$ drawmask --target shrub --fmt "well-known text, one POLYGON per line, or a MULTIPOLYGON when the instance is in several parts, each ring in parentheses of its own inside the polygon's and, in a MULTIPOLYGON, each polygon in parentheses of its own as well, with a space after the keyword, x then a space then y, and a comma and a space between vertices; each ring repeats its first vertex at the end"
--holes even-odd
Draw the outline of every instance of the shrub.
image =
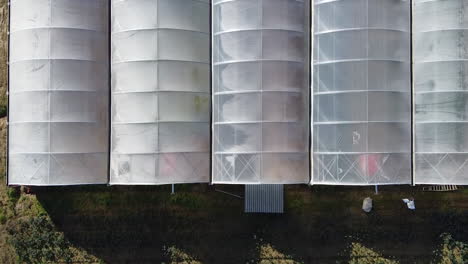
POLYGON ((258 263, 261 264, 300 264, 300 262, 295 261, 291 256, 283 254, 278 251, 272 246, 269 244, 261 244, 263 245, 259 245, 259 257, 260 259, 258 263))
POLYGON ((41 216, 19 221, 17 225, 8 227, 8 233, 11 235, 10 242, 14 248, 21 262, 32 263, 52 263, 63 262, 67 263, 71 262, 72 256, 69 243, 65 238, 63 234, 55 230, 54 226, 50 219, 44 216, 41 216))
POLYGON ((2 208, 1 206, 0 209, 0 224, 2 225, 6 223, 7 222, 7 218, 3 209, 2 208))
POLYGON ((371 249, 364 247, 362 244, 358 243, 352 243, 351 246, 350 259, 349 264, 397 264, 398 262, 388 259, 384 258, 381 254, 377 253, 371 249))
POLYGON ((19 199, 21 195, 21 192, 19 188, 9 187, 7 190, 7 194, 10 202, 13 202, 11 203, 16 204, 19 199))
POLYGON ((468 244, 458 241, 454 240, 450 234, 445 233, 441 235, 442 243, 441 248, 436 252, 436 256, 437 260, 436 263, 446 264, 467 263, 468 261, 468 244))
POLYGON ((7 115, 7 106, 5 105, 0 105, 0 118, 6 117, 7 115))
POLYGON ((169 260, 169 264, 202 264, 194 258, 178 248, 174 246, 169 246, 171 247, 163 247, 163 253, 168 260, 169 260))

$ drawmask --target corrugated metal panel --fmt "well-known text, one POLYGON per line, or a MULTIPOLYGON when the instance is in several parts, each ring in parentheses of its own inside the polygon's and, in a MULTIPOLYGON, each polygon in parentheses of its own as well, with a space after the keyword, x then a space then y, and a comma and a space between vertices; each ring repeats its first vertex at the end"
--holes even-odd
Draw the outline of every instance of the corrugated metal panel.
POLYGON ((266 184, 268 185, 245 185, 245 213, 283 213, 284 203, 284 189, 283 185, 266 184))

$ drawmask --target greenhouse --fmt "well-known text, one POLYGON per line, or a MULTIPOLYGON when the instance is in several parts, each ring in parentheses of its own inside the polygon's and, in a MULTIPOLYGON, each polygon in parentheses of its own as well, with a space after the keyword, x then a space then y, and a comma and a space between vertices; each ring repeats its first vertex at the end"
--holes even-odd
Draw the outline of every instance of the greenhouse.
POLYGON ((314 80, 312 89, 313 93, 313 169, 312 184, 363 185, 388 184, 411 184, 411 130, 410 39, 410 1, 365 0, 337 1, 314 0, 314 52, 313 56, 314 80))
POLYGON ((468 184, 468 179, 468 124, 468 98, 466 77, 468 73, 468 29, 467 2, 462 0, 442 1, 428 1, 414 0, 413 15, 414 27, 413 32, 414 54, 414 126, 415 148, 415 184, 468 184))
MULTIPOLYGON (((8 70, 7 175, 8 185, 79 185, 83 184, 148 185, 195 183, 230 184, 390 185, 409 184, 463 185, 468 183, 468 96, 465 77, 468 73, 468 20, 465 0, 342 0, 11 0, 10 7, 8 70)), ((248 190, 271 189, 257 186, 248 190)))
POLYGON ((209 182, 210 157, 210 8, 209 1, 165 0, 152 1, 142 0, 128 1, 112 0, 112 59, 112 111, 110 184, 157 184, 209 182))
POLYGON ((8 183, 12 185, 54 185, 99 184, 107 183, 108 145, 108 41, 108 5, 106 0, 62 0, 58 1, 44 0, 13 0, 11 2, 10 29, 9 82, 8 183))
POLYGON ((213 5, 213 89, 213 183, 237 184, 268 183, 282 184, 305 183, 309 182, 308 127, 308 65, 309 7, 307 2, 291 0, 248 0, 226 1, 214 0, 213 5))

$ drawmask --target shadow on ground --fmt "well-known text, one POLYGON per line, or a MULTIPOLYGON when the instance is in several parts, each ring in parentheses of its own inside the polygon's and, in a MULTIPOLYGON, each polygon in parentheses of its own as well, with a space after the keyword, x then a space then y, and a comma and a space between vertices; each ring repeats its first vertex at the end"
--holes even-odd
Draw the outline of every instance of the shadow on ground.
MULTIPOLYGON (((168 261, 166 249, 173 246, 204 263, 244 263, 258 260, 258 247, 263 243, 269 243, 282 253, 291 256, 295 260, 306 263, 341 263, 349 261, 347 249, 351 242, 358 242, 391 259, 395 259, 402 263, 428 263, 434 258, 433 253, 440 243, 440 233, 449 232, 459 241, 468 241, 468 231, 463 228, 468 224, 467 205, 464 190, 451 193, 427 193, 411 187, 382 187, 376 196, 371 188, 289 186, 286 189, 286 214, 279 215, 243 214, 243 200, 214 191, 213 185, 177 185, 175 195, 170 195, 170 186, 110 187, 106 186, 37 188, 33 189, 39 201, 57 226, 75 246, 80 247, 108 263, 159 263, 168 261), (369 214, 363 213, 361 209, 362 199, 370 195, 374 200, 374 211, 369 214), (406 197, 415 197, 417 210, 410 212, 400 200, 406 197)), ((230 192, 243 194, 243 186, 216 186, 230 192)))

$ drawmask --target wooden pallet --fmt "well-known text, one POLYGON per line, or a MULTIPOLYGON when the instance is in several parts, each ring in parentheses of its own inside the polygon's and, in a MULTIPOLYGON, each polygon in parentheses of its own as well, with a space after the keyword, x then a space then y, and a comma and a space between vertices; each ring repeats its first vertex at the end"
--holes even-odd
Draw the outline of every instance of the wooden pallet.
POLYGON ((427 186, 423 187, 423 191, 435 191, 439 192, 450 191, 454 191, 458 190, 458 189, 457 185, 434 185, 432 186, 427 186))

